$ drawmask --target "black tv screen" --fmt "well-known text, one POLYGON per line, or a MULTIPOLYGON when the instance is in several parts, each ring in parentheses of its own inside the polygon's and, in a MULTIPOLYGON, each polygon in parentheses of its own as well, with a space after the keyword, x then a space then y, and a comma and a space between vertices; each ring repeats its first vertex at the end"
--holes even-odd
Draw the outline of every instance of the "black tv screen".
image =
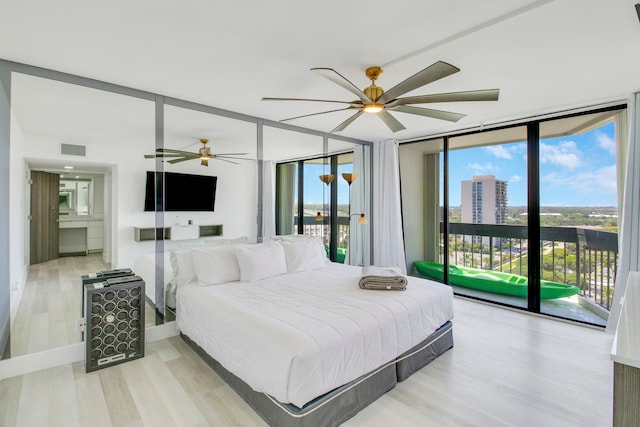
POLYGON ((146 177, 145 200, 144 211, 214 211, 217 179, 215 176, 196 175, 167 172, 157 172, 147 171, 146 177), (161 191, 164 183, 164 193, 161 191))

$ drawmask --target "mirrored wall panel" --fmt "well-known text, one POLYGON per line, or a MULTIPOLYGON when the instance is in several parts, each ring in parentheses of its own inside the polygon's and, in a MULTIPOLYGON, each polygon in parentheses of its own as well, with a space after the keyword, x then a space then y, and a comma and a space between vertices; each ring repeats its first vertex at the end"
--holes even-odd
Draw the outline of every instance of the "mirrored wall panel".
MULTIPOLYGON (((132 226, 141 221, 144 191, 144 153, 155 149, 154 103, 137 98, 14 72, 12 76, 11 123, 11 177, 10 204, 19 214, 11 218, 11 356, 18 356, 65 346, 81 342, 82 334, 78 327, 83 308, 81 276, 109 269, 113 266, 134 267, 135 245, 132 226)), ((150 323, 154 322, 152 306, 148 306, 150 323)))

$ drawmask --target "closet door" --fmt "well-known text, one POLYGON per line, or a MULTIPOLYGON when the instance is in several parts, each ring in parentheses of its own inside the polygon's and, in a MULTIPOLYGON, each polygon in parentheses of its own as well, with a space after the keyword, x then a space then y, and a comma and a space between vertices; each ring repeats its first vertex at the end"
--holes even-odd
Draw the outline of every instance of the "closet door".
POLYGON ((31 213, 30 236, 30 264, 34 264, 44 262, 59 257, 59 227, 58 223, 59 207, 59 174, 50 173, 38 171, 32 171, 31 174, 32 183, 31 188, 31 213))

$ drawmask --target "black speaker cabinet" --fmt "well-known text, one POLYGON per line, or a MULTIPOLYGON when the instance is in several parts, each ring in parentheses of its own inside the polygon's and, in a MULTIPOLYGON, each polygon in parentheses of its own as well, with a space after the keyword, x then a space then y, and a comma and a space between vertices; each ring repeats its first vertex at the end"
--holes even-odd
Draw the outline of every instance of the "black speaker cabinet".
MULTIPOLYGON (((106 270, 81 276, 82 293, 82 302, 81 309, 82 317, 86 317, 85 314, 85 294, 84 289, 86 285, 98 282, 102 282, 112 278, 130 276, 134 275, 133 271, 129 268, 123 268, 121 269, 106 270)), ((82 339, 84 340, 85 333, 82 331, 82 339)), ((86 319, 85 324, 89 321, 86 319)))
POLYGON ((144 333, 145 329, 144 290, 145 283, 139 276, 135 275, 108 279, 105 281, 92 283, 84 286, 84 290, 86 305, 86 338, 85 342, 86 350, 86 373, 99 369, 143 357, 144 353, 144 333))

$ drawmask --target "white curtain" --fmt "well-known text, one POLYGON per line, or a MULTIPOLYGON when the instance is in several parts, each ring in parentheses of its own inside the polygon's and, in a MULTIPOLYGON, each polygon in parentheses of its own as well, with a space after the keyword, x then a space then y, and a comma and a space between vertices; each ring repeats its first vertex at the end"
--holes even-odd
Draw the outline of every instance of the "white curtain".
POLYGON ((345 259, 345 264, 364 266, 370 265, 370 225, 358 224, 358 214, 364 213, 367 218, 371 218, 370 211, 371 179, 371 161, 370 157, 371 149, 367 146, 361 145, 354 148, 353 172, 359 176, 351 185, 350 194, 350 213, 357 216, 350 217, 349 226, 349 247, 345 259))
POLYGON ((275 163, 271 161, 263 161, 263 184, 262 207, 262 220, 263 230, 262 234, 263 238, 268 237, 276 236, 275 200, 275 163))
POLYGON ((618 236, 619 244, 619 263, 616 278, 613 302, 607 325, 607 333, 615 333, 619 319, 621 307, 621 299, 625 293, 627 281, 630 271, 639 271, 640 265, 640 150, 637 146, 640 142, 640 93, 636 93, 630 97, 628 104, 628 115, 629 139, 626 157, 626 167, 624 183, 624 193, 621 220, 618 236))
POLYGON ((373 171, 373 235, 374 247, 373 260, 375 265, 398 267, 405 275, 407 271, 403 237, 401 207, 398 144, 398 140, 387 140, 374 145, 373 156, 374 160, 373 171))

